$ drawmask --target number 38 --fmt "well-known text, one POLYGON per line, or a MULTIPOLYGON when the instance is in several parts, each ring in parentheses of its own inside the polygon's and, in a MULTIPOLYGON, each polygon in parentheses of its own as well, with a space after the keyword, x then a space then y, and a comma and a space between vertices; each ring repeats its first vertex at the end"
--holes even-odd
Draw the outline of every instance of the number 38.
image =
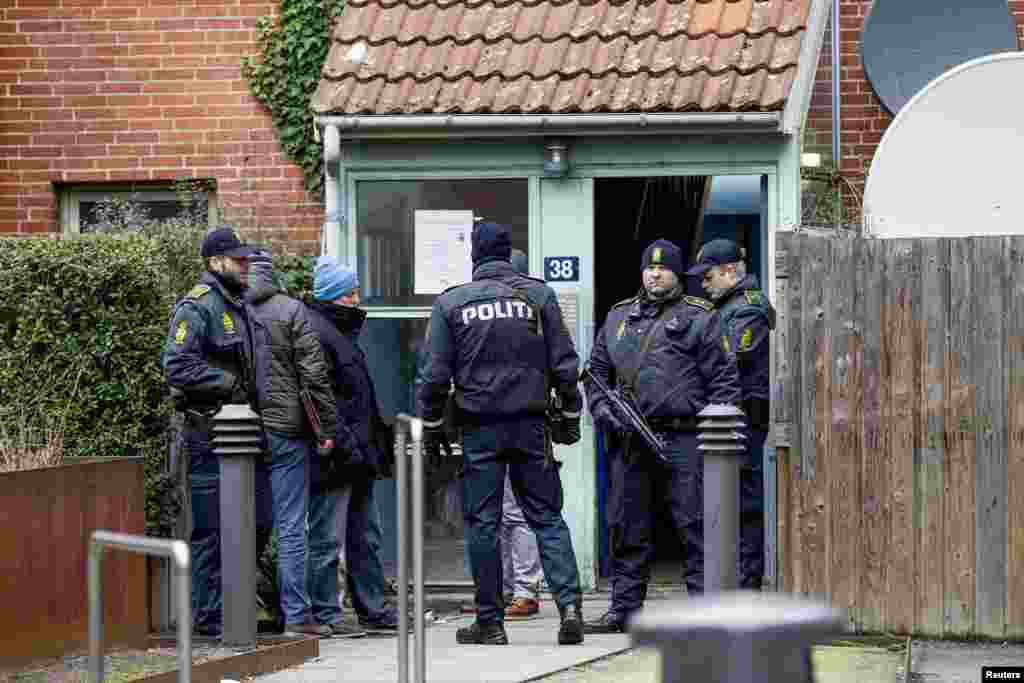
POLYGON ((549 270, 548 275, 548 279, 555 280, 565 280, 572 279, 575 274, 575 262, 571 259, 551 259, 548 264, 549 270))

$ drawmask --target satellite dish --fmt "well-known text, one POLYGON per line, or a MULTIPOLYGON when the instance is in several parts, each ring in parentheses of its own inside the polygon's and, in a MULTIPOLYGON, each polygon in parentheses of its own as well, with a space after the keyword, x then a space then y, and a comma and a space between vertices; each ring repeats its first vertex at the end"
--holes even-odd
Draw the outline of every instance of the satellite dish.
POLYGON ((1006 0, 976 0, 951 2, 939 0, 875 0, 862 32, 862 59, 867 77, 879 99, 890 113, 895 114, 926 84, 951 68, 976 58, 1017 49, 1016 26, 1006 0))
POLYGON ((980 58, 956 67, 928 84, 907 103, 886 131, 873 157, 865 188, 863 211, 865 233, 884 238, 907 237, 946 237, 1024 234, 1024 191, 1021 187, 1020 161, 1024 156, 1024 80, 1024 53, 1014 52, 980 58))

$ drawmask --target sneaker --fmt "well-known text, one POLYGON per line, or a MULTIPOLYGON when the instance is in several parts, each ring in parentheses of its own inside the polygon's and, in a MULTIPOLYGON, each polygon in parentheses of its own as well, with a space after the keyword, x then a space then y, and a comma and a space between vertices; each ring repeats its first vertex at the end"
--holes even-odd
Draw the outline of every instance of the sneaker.
POLYGON ((330 626, 322 625, 311 621, 301 624, 294 624, 286 625, 283 635, 287 637, 307 636, 322 637, 328 637, 332 635, 332 630, 330 626))
POLYGON ((575 604, 567 607, 559 606, 559 610, 561 622, 557 638, 558 644, 563 645, 572 645, 584 643, 584 625, 581 613, 581 607, 579 602, 575 604))
POLYGON ((340 622, 328 625, 331 631, 331 636, 339 638, 357 638, 366 636, 367 632, 362 628, 346 622, 340 622))
POLYGON ((457 629, 456 638, 457 643, 462 644, 497 645, 508 645, 508 639, 503 624, 499 623, 493 624, 484 624, 474 621, 471 625, 457 629))
POLYGON ((392 609, 388 609, 378 616, 372 617, 366 617, 360 616, 358 620, 359 626, 366 630, 367 633, 388 634, 396 634, 398 627, 398 615, 396 610, 392 609))
POLYGON ((504 612, 506 618, 526 618, 537 614, 540 606, 538 600, 531 598, 522 597, 513 599, 510 605, 506 607, 504 612))
POLYGON ((584 622, 583 629, 583 633, 598 634, 623 633, 626 631, 625 625, 626 621, 625 615, 611 610, 609 610, 599 618, 595 620, 584 622))
POLYGON ((193 630, 193 635, 200 637, 213 638, 220 638, 222 635, 222 627, 218 624, 211 625, 194 625, 193 630))

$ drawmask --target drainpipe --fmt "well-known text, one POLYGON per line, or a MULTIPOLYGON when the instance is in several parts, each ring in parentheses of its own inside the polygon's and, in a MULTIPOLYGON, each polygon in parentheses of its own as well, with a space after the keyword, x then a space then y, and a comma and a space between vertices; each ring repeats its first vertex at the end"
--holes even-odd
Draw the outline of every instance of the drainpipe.
MULTIPOLYGON (((840 31, 840 0, 832 0, 832 23, 831 27, 832 41, 832 150, 834 168, 838 172, 841 166, 841 78, 842 73, 840 61, 841 57, 840 42, 841 38, 840 31)), ((836 218, 836 228, 840 228, 842 221, 841 216, 842 212, 838 211, 836 218)), ((840 193, 840 202, 842 198, 840 193)))
POLYGON ((340 245, 344 206, 344 199, 340 181, 341 146, 338 125, 325 125, 324 138, 324 160, 325 220, 323 228, 321 243, 321 254, 340 256, 340 245))

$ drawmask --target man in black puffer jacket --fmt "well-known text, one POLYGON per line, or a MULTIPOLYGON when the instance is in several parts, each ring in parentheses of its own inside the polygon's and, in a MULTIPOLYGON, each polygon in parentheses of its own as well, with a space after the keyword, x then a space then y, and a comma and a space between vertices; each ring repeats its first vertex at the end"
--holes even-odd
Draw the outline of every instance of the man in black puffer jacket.
POLYGON ((347 588, 362 628, 376 632, 397 633, 398 612, 385 601, 386 582, 378 547, 372 542, 369 530, 374 512, 374 478, 392 455, 390 428, 381 419, 373 385, 364 354, 357 341, 367 314, 359 306, 359 285, 356 273, 339 265, 332 256, 320 256, 314 271, 314 302, 310 307, 310 319, 325 351, 338 412, 337 446, 329 457, 318 459, 312 469, 309 526, 309 581, 314 617, 319 623, 330 626, 336 636, 358 636, 363 631, 344 624, 339 603, 338 568, 340 546, 344 540, 347 574, 347 588))
POLYGON ((548 461, 546 421, 550 393, 553 388, 562 402, 563 417, 556 434, 552 423, 552 441, 569 445, 578 441, 582 401, 578 384, 579 359, 553 290, 543 282, 517 273, 511 263, 511 241, 507 226, 481 222, 471 233, 473 281, 447 289, 435 300, 424 345, 426 349, 419 371, 417 394, 419 414, 423 420, 425 448, 434 449, 444 430, 445 408, 452 383, 464 449, 463 506, 478 608, 476 622, 455 632, 458 644, 506 645, 502 591, 502 570, 498 532, 506 472, 527 520, 536 535, 542 566, 560 612, 559 644, 583 643, 579 572, 569 531, 562 515, 563 493, 558 468, 548 461))
POLYGON ((275 282, 270 254, 261 250, 249 258, 248 289, 245 296, 253 313, 258 403, 271 454, 270 475, 275 527, 278 531, 281 598, 286 634, 331 635, 330 629, 319 626, 313 620, 307 583, 307 551, 306 520, 309 504, 309 466, 311 458, 311 442, 314 438, 322 451, 333 449, 337 418, 336 407, 324 355, 303 304, 281 293, 275 282))

